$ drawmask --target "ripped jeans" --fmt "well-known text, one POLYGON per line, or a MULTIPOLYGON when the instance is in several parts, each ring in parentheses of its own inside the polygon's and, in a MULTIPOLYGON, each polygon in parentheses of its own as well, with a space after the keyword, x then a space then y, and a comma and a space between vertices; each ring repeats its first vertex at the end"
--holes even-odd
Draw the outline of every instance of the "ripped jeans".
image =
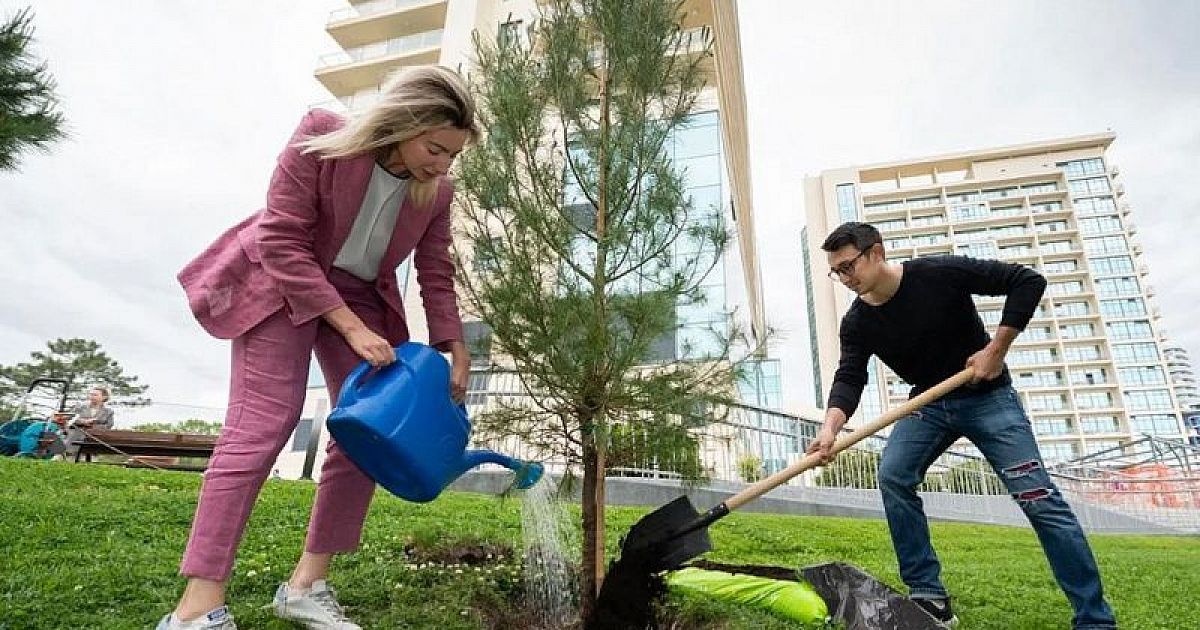
MULTIPOLYGON (((940 564, 932 547, 926 515, 916 490, 933 461, 961 436, 971 440, 989 462, 1033 526, 1057 582, 1074 608, 1073 626, 1076 630, 1116 628, 1113 613, 1104 598, 1100 575, 1088 543, 1076 517, 1045 470, 1031 427, 1016 392, 1009 386, 1003 386, 986 393, 947 398, 925 406, 895 425, 884 449, 878 473, 884 507, 901 574, 913 598, 940 598, 948 595, 940 579, 940 564)), ((997 562, 1003 563, 1003 550, 997 550, 997 562)))

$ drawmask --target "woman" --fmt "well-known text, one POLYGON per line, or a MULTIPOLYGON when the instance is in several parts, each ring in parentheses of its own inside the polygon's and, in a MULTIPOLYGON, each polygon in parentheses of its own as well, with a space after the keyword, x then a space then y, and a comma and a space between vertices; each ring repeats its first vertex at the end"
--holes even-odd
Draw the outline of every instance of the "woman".
MULTIPOLYGON (((395 273, 398 264, 412 253, 428 322, 430 345, 452 354, 451 396, 460 401, 465 395, 469 364, 453 282, 449 207, 453 191, 445 175, 462 147, 477 137, 473 100, 461 78, 448 69, 426 66, 405 69, 385 86, 377 103, 347 121, 319 109, 307 114, 277 161, 264 209, 226 232, 178 275, 200 325, 216 337, 233 339, 230 399, 225 424, 205 476, 190 537, 179 572, 190 579, 178 607, 160 622, 159 630, 236 628, 225 606, 225 587, 251 507, 277 456, 297 423, 304 397, 310 354, 315 352, 333 401, 346 374, 363 359, 378 367, 394 361, 393 347, 409 338, 395 273)), ((273 604, 276 615, 311 628, 354 629, 325 581, 332 555, 356 550, 374 485, 331 441, 309 523, 305 549, 288 581, 280 585, 273 604)))
POLYGON ((88 391, 88 403, 78 405, 74 411, 74 415, 69 424, 65 444, 65 454, 70 457, 74 457, 79 448, 77 444, 85 438, 85 430, 94 429, 112 429, 114 425, 114 417, 113 410, 105 405, 110 397, 108 388, 97 386, 88 391))

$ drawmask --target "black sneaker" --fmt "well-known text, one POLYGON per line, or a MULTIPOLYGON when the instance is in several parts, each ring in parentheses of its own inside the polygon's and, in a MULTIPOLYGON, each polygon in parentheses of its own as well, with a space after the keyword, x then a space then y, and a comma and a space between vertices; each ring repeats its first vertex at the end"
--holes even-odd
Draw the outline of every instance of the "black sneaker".
POLYGON ((948 628, 954 628, 958 623, 958 618, 954 615, 949 598, 939 599, 918 598, 911 600, 926 612, 944 626, 948 628))

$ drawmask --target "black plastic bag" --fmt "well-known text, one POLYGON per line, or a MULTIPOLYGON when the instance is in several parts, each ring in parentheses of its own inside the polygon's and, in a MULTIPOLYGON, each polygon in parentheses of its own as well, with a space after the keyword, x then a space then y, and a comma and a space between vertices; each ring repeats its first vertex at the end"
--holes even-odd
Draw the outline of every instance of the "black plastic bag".
POLYGON ((907 597, 854 566, 844 563, 836 562, 802 568, 800 572, 826 602, 832 617, 845 623, 848 630, 944 630, 943 626, 907 597))

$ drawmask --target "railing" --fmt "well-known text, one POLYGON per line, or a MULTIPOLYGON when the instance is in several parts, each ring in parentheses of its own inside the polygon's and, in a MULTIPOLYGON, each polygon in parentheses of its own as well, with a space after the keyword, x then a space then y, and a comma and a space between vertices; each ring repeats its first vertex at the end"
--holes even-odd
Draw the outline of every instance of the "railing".
MULTIPOLYGON (((1051 476, 1088 531, 1130 531, 1200 533, 1200 448, 1171 440, 1150 438, 1060 464, 1047 464, 1051 476)), ((821 421, 750 405, 734 405, 720 418, 693 432, 708 476, 717 481, 747 482, 745 473, 772 474, 800 458, 816 435, 821 421), (748 458, 762 463, 760 471, 746 471, 743 464, 748 458)), ((931 517, 1021 526, 1027 522, 993 468, 980 456, 949 450, 933 462, 919 488, 931 517)), ((804 499, 881 510, 877 476, 879 460, 887 439, 873 435, 839 455, 830 465, 804 473, 778 490, 784 496, 801 492, 804 499)), ((514 373, 494 373, 491 389, 469 391, 467 401, 472 415, 482 412, 501 399, 511 403, 527 397, 514 373)), ((612 471, 613 475, 673 479, 679 475, 650 461, 612 471)), ((500 444, 487 444, 515 454, 523 452, 520 440, 511 437, 500 444)), ((552 470, 562 470, 563 462, 547 462, 552 470)))
POLYGON ((354 4, 350 6, 330 11, 328 22, 330 24, 346 20, 369 16, 430 2, 430 0, 371 0, 371 1, 354 4))
POLYGON ((327 54, 320 57, 319 66, 322 69, 394 55, 402 54, 437 46, 441 44, 443 33, 442 28, 429 31, 369 44, 334 53, 327 54))

